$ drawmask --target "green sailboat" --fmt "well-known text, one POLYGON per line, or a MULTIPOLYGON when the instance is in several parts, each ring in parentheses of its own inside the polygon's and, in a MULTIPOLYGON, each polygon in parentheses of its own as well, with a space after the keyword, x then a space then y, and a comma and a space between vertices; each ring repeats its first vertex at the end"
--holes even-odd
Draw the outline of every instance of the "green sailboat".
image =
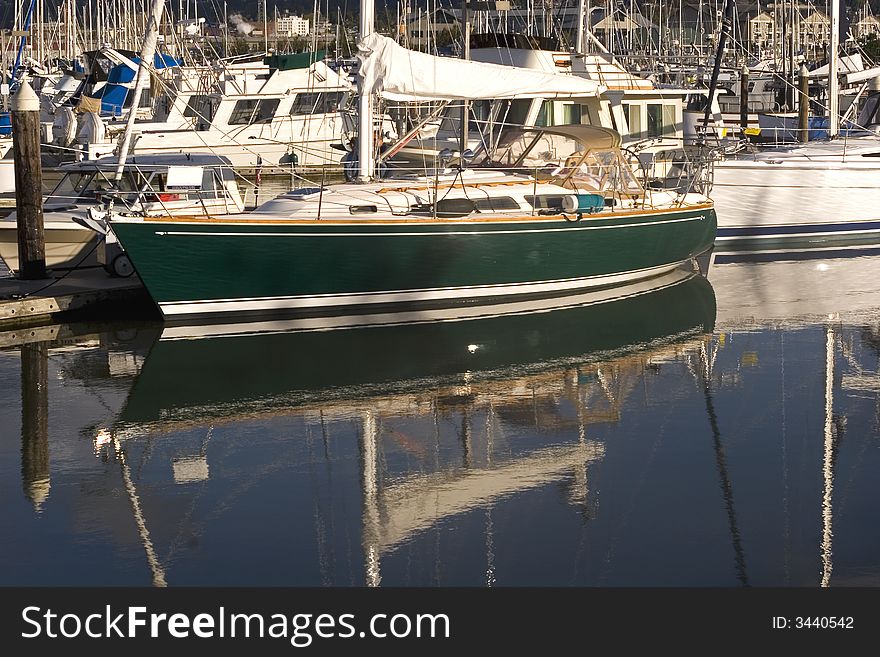
MULTIPOLYGON (((577 156, 599 173, 601 189, 591 189, 574 175, 554 167, 546 176, 475 167, 427 177, 347 184, 288 193, 245 215, 192 218, 171 216, 115 219, 111 225, 140 277, 166 319, 262 313, 330 314, 370 309, 432 307, 492 301, 505 298, 561 295, 653 277, 694 261, 713 246, 717 222, 711 201, 694 193, 662 203, 670 193, 642 191, 617 150, 572 137, 609 137, 607 129, 580 126, 532 131, 544 138, 555 137, 584 146, 577 156)), ((528 150, 511 165, 530 169, 528 150)))
MULTIPOLYGON (((500 139, 473 158, 460 154, 456 165, 441 161, 431 172, 375 178, 374 151, 360 144, 358 182, 295 190, 266 203, 253 212, 235 216, 199 217, 162 216, 116 218, 111 226, 148 291, 168 321, 260 314, 322 315, 451 306, 570 294, 652 278, 682 266, 690 267, 713 246, 717 224, 712 199, 688 190, 645 190, 621 150, 619 134, 606 128, 573 124, 548 128, 509 128, 500 139)), ((378 62, 369 58, 398 54, 374 34, 363 49, 361 72, 372 79, 360 85, 366 97, 374 90, 397 99, 490 94, 489 86, 468 90, 461 85, 465 72, 478 81, 521 75, 511 93, 520 93, 526 81, 546 74, 504 66, 434 57, 420 53, 378 62), (432 67, 429 74, 411 72, 411 66, 432 67), (412 80, 427 80, 431 86, 412 88, 412 80), (408 81, 405 87, 395 86, 395 79, 408 81)), ((361 109, 372 116, 370 103, 361 109)))

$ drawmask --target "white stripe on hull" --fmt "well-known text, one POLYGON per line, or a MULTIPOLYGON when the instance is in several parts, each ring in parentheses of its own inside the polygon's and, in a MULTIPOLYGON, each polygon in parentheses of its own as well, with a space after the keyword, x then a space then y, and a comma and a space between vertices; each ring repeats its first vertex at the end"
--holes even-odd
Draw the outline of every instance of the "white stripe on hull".
POLYGON ((295 331, 312 331, 383 325, 404 325, 443 321, 464 321, 477 318, 524 314, 612 302, 669 288, 698 275, 683 268, 677 268, 657 276, 638 280, 621 286, 606 287, 577 294, 547 299, 502 301, 494 304, 485 304, 436 309, 348 315, 324 317, 255 321, 235 323, 183 325, 165 327, 161 337, 162 341, 232 335, 248 335, 295 331))
POLYGON ((460 302, 464 299, 482 299, 528 295, 546 295, 613 285, 651 277, 673 270, 683 264, 686 260, 651 268, 616 274, 563 280, 495 285, 359 293, 278 297, 160 302, 160 309, 166 317, 181 317, 193 315, 210 315, 228 313, 302 311, 355 307, 421 303, 460 302))

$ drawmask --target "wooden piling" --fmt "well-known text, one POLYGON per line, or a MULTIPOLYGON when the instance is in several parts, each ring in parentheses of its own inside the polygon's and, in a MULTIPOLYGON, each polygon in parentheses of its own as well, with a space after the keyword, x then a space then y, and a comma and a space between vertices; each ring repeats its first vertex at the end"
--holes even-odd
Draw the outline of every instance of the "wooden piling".
POLYGON ((805 142, 809 141, 809 108, 810 104, 808 71, 806 66, 802 64, 799 74, 799 89, 798 112, 798 137, 801 142, 805 142))
POLYGON ((42 203, 42 177, 40 157, 40 137, 39 98, 27 81, 23 79, 11 102, 16 209, 19 259, 19 278, 29 280, 46 278, 44 230, 42 203))

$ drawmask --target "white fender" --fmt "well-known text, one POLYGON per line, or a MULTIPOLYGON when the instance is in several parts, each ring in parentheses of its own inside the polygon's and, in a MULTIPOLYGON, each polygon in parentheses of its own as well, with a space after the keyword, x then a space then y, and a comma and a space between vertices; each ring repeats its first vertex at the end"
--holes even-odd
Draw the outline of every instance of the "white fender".
POLYGON ((66 147, 70 146, 75 140, 77 135, 78 122, 73 107, 63 106, 56 109, 52 127, 52 143, 59 146, 66 147))
POLYGON ((83 144, 96 143, 100 144, 107 143, 107 131, 105 123, 97 113, 91 112, 86 112, 81 116, 77 133, 77 141, 83 144))

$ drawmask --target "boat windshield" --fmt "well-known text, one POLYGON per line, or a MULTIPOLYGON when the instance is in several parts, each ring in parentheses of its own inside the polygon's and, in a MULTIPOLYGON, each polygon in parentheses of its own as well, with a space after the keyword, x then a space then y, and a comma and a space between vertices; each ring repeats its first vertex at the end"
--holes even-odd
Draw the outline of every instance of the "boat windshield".
POLYGON ((583 191, 607 192, 626 195, 639 195, 644 192, 636 177, 632 166, 626 164, 618 150, 591 150, 580 154, 573 154, 567 157, 561 166, 552 172, 553 179, 560 184, 583 191))
POLYGON ((125 171, 119 181, 114 181, 114 173, 110 171, 73 171, 64 175, 46 200, 47 204, 93 203, 101 200, 101 197, 112 192, 119 198, 125 201, 135 201, 140 191, 150 187, 147 178, 143 173, 132 171, 125 171))
POLYGON ((484 168, 496 168, 508 170, 520 170, 524 173, 580 190, 623 194, 627 195, 642 194, 643 190, 631 166, 627 164, 618 148, 591 148, 583 142, 568 135, 539 131, 509 131, 490 154, 487 150, 477 154, 471 164, 484 168))
POLYGON ((82 172, 69 172, 62 177, 46 200, 46 204, 53 203, 73 203, 79 199, 84 189, 85 190, 94 176, 94 171, 82 172))

